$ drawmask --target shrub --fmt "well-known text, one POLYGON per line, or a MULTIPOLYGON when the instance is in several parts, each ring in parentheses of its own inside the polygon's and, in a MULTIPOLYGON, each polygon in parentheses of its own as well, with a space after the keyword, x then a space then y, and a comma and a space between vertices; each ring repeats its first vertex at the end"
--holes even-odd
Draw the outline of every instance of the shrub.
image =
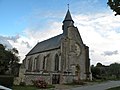
POLYGON ((1 75, 0 76, 0 85, 2 85, 9 88, 12 88, 13 84, 14 78, 13 76, 1 75))
POLYGON ((33 84, 38 88, 46 88, 47 86, 47 84, 44 79, 38 78, 40 79, 34 80, 32 80, 33 84))
POLYGON ((22 86, 26 86, 26 83, 24 82, 20 82, 20 84, 18 85, 22 86))

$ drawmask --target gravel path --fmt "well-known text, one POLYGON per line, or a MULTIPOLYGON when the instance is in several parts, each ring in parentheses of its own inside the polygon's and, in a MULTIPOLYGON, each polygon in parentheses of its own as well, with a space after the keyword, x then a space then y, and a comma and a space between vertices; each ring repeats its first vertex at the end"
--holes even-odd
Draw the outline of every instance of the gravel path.
MULTIPOLYGON (((99 84, 95 84, 91 85, 90 83, 90 85, 80 86, 75 87, 71 86, 63 85, 56 85, 56 88, 50 89, 44 89, 45 90, 104 90, 114 87, 120 86, 120 81, 107 81, 109 82, 104 82, 99 84)), ((43 89, 39 89, 39 90, 43 90, 43 89)))
POLYGON ((67 90, 105 90, 109 88, 120 86, 120 81, 108 81, 110 82, 105 82, 100 84, 92 85, 79 87, 70 89, 67 90))

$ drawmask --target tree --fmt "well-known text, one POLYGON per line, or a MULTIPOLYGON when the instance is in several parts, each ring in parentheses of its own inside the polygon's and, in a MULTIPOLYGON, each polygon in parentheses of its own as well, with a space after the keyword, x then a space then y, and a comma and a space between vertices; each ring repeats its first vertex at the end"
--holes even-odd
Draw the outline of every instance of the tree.
POLYGON ((14 48, 11 50, 13 54, 19 54, 18 50, 15 48, 14 48))
POLYGON ((18 56, 15 54, 18 54, 17 48, 16 50, 15 48, 7 50, 6 47, 1 44, 0 45, 0 74, 4 74, 8 71, 12 74, 14 74, 14 70, 17 63, 18 65, 19 60, 18 56))
POLYGON ((5 72, 5 70, 7 70, 7 65, 6 64, 10 63, 8 61, 6 57, 5 47, 2 44, 0 44, 0 74, 3 74, 5 72), (6 64, 5 63, 6 63, 6 64))
POLYGON ((118 15, 120 15, 120 0, 108 0, 108 3, 107 3, 110 7, 112 10, 116 12, 115 16, 118 15))
POLYGON ((94 67, 94 65, 92 65, 91 68, 91 70, 93 78, 98 79, 100 78, 100 68, 98 67, 94 67))
POLYGON ((96 67, 103 67, 103 65, 101 63, 97 63, 96 67))
POLYGON ((120 77, 120 64, 118 63, 114 63, 109 66, 110 70, 110 74, 113 75, 115 75, 117 79, 118 78, 120 77))

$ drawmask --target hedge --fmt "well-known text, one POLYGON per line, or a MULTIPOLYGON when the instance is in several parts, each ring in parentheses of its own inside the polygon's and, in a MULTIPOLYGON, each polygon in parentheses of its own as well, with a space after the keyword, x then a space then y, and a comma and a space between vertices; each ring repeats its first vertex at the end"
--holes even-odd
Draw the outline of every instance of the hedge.
POLYGON ((13 76, 4 75, 0 75, 0 85, 2 85, 9 88, 12 88, 13 84, 14 78, 13 76))

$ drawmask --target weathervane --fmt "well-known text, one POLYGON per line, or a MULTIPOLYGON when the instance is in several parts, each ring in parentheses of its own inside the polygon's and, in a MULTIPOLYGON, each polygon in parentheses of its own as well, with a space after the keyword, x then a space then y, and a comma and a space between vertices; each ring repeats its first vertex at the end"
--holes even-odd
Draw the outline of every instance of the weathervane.
POLYGON ((68 10, 69 8, 69 4, 67 4, 68 6, 68 10))

